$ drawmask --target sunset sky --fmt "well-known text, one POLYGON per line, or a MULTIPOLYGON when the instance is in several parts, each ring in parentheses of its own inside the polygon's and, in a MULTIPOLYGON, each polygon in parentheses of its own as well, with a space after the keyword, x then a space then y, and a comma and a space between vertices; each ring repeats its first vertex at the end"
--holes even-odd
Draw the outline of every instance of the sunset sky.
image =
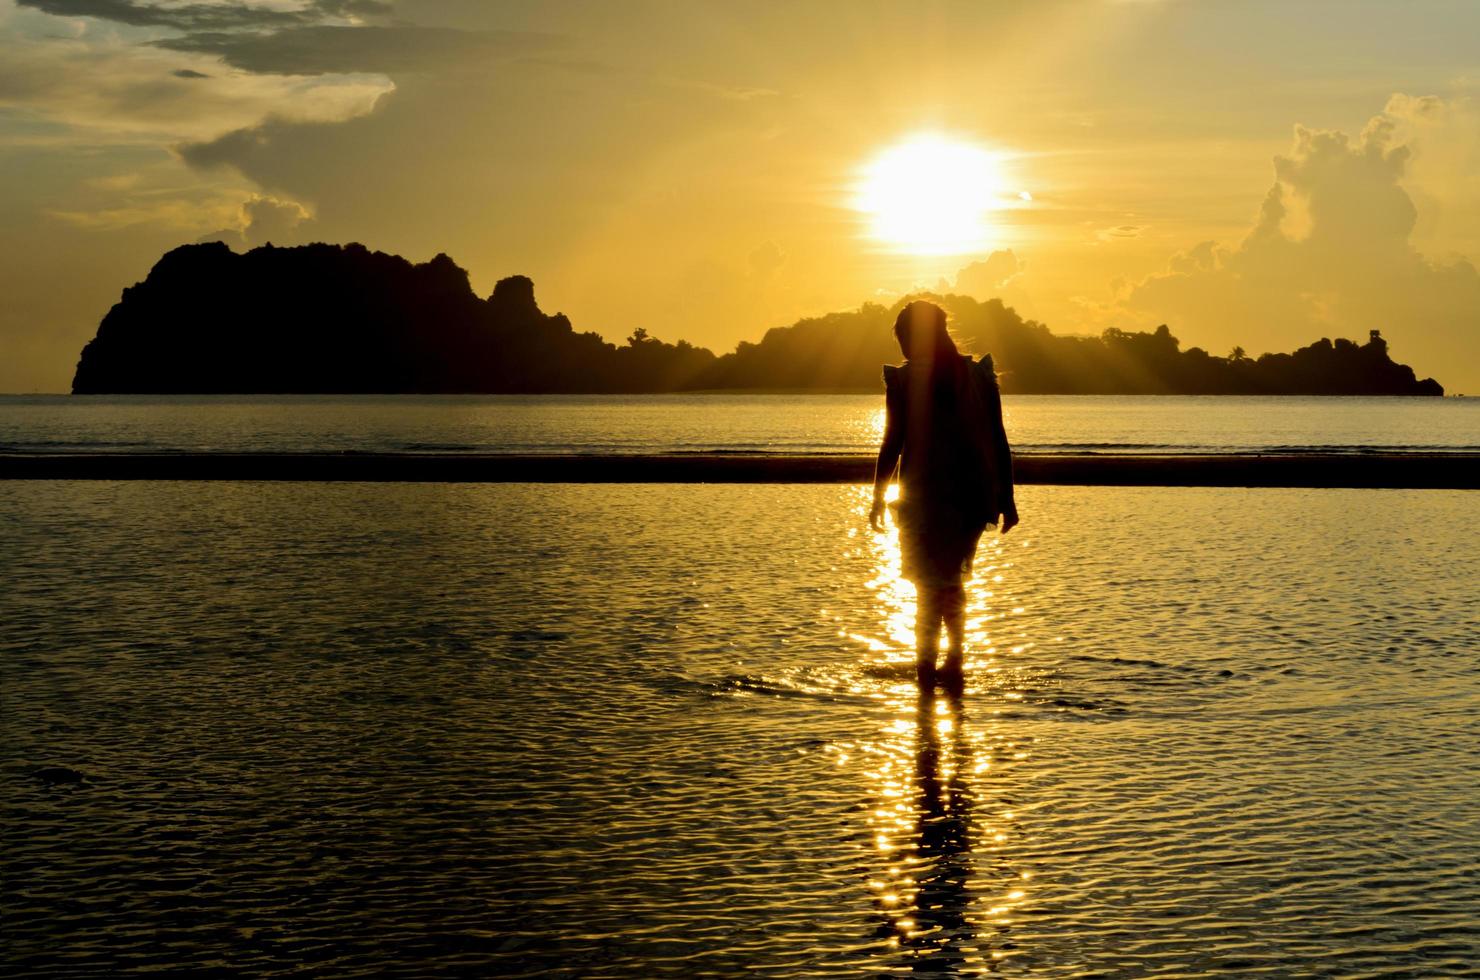
POLYGON ((101 314, 171 246, 221 237, 240 249, 264 242, 357 241, 419 261, 445 251, 469 271, 480 295, 510 273, 532 276, 540 305, 618 343, 636 328, 725 350, 776 325, 925 287, 1001 298, 1062 334, 1169 324, 1185 346, 1265 352, 1381 328, 1395 357, 1459 393, 1480 391, 1480 2, 1114 0, 932 3, 267 0, 256 3, 0 0, 0 391, 64 391, 101 314))

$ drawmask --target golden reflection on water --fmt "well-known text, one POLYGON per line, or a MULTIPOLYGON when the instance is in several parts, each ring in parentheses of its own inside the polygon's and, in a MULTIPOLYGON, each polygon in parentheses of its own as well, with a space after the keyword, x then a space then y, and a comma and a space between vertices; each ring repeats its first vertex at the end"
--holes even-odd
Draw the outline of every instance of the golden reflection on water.
MULTIPOLYGON (((965 636, 968 683, 973 689, 1001 688, 1007 680, 999 660, 999 643, 1018 655, 1033 646, 1022 632, 1013 630, 1008 619, 1025 613, 1021 605, 1006 606, 998 600, 998 593, 1013 565, 1009 557, 1013 549, 1027 546, 1030 542, 1017 536, 1012 544, 989 529, 979 545, 971 579, 967 581, 965 636)), ((867 536, 865 546, 870 551, 875 572, 865 585, 874 593, 873 605, 882 615, 877 631, 843 633, 866 648, 874 657, 864 664, 865 675, 908 681, 913 692, 915 593, 913 585, 900 575, 901 556, 897 529, 891 525, 884 533, 857 532, 867 536)), ((860 513, 867 513, 870 489, 860 486, 856 491, 860 513)), ((891 485, 888 498, 897 499, 897 485, 891 485)))
POLYGON ((867 882, 879 920, 874 935, 905 970, 946 975, 971 975, 994 971, 1017 951, 1010 938, 1014 912, 1027 900, 1029 872, 1013 868, 1014 806, 998 797, 1003 775, 1028 759, 1027 741, 1015 738, 990 703, 1012 698, 1020 673, 1001 669, 999 644, 1018 655, 1030 645, 1021 634, 1007 639, 1008 617, 1022 613, 1021 606, 994 611, 995 594, 1011 566, 1003 540, 993 535, 983 540, 968 591, 967 644, 968 694, 963 698, 920 692, 913 681, 915 590, 901 575, 898 534, 893 529, 868 537, 876 571, 867 584, 874 594, 880 622, 872 633, 847 634, 864 645, 865 688, 887 706, 888 721, 874 738, 834 748, 842 765, 855 753, 862 757, 871 797, 866 817, 877 868, 867 882))
POLYGON ((902 967, 915 972, 967 975, 989 972, 1016 951, 1010 939, 1014 911, 1026 900, 1028 873, 1013 870, 1010 850, 1015 812, 988 793, 995 767, 1017 765, 1026 754, 1007 734, 969 723, 963 699, 927 694, 893 696, 889 703, 894 716, 878 737, 857 747, 866 756, 873 799, 866 815, 877 867, 867 882, 879 920, 873 934, 902 967))

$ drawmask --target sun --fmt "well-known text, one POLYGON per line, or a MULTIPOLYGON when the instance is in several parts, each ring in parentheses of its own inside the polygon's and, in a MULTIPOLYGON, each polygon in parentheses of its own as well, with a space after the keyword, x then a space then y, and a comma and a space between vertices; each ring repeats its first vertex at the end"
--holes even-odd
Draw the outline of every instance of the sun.
POLYGON ((999 155, 972 143, 935 134, 916 135, 883 150, 863 167, 855 188, 854 207, 869 219, 868 236, 892 251, 915 255, 962 255, 980 251, 991 245, 992 227, 987 215, 997 208, 1004 184, 999 155))

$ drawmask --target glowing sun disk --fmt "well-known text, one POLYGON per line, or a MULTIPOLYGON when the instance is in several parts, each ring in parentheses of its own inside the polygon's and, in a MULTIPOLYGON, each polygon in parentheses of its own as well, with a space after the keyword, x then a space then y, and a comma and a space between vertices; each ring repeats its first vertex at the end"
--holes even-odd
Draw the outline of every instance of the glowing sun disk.
POLYGON ((917 255, 954 255, 979 251, 988 244, 990 227, 985 215, 996 207, 1003 183, 998 157, 989 151, 964 141, 931 135, 913 137, 883 151, 865 166, 856 187, 854 207, 870 219, 869 236, 894 250, 917 255))

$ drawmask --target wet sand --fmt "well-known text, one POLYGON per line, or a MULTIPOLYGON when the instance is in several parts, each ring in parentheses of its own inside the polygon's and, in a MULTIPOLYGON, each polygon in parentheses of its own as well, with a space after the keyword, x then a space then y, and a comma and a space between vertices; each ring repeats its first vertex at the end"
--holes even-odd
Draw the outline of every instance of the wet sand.
MULTIPOLYGON (((868 455, 692 454, 590 455, 564 454, 266 453, 186 453, 0 454, 0 479, 176 480, 230 480, 312 482, 547 483, 654 483, 817 484, 866 483, 872 479, 873 457, 868 455)), ((1480 489, 1480 453, 1363 453, 1177 454, 1026 454, 1015 457, 1017 483, 1032 485, 1452 489, 1480 489)))

